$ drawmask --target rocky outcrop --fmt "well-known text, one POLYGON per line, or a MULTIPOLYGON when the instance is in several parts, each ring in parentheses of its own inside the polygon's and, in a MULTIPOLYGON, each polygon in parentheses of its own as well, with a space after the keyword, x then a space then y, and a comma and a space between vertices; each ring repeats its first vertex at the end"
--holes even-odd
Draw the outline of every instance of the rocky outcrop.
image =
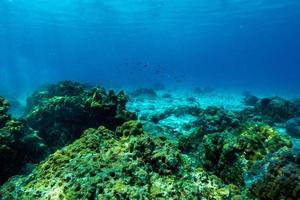
POLYGON ((17 177, 9 181, 0 188, 0 194, 2 194, 4 200, 9 199, 183 199, 192 199, 196 198, 211 199, 223 199, 238 196, 239 192, 237 188, 233 186, 227 186, 219 179, 206 173, 202 168, 193 168, 187 157, 181 154, 174 144, 170 143, 164 138, 151 138, 144 132, 139 124, 135 121, 131 121, 126 123, 115 132, 113 132, 103 127, 96 129, 90 129, 86 130, 82 137, 62 150, 57 151, 43 162, 27 177, 17 177))
POLYGON ((0 97, 0 164, 0 185, 4 182, 11 176, 17 174, 24 168, 26 163, 33 163, 47 155, 48 150, 42 138, 39 137, 36 132, 29 128, 24 121, 20 121, 13 118, 7 113, 9 108, 9 103, 2 97, 0 97))
POLYGON ((131 119, 135 119, 135 115, 127 111, 126 110, 125 106, 127 99, 125 95, 122 91, 117 94, 113 91, 106 92, 103 88, 98 87, 92 88, 86 88, 85 86, 75 82, 66 81, 46 87, 33 93, 33 95, 28 98, 27 112, 25 118, 29 126, 38 131, 39 136, 45 140, 48 147, 53 150, 63 147, 68 144, 79 138, 84 129, 96 127, 102 125, 112 130, 126 121, 131 119))

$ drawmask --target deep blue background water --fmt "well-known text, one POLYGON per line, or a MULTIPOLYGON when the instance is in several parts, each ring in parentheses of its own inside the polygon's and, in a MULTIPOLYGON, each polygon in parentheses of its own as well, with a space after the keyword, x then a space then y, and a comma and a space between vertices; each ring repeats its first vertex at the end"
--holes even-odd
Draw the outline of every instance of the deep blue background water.
POLYGON ((160 82, 186 87, 199 85, 222 86, 236 88, 285 90, 298 94, 300 86, 300 0, 181 0, 28 0, 0 0, 0 91, 7 90, 14 94, 24 93, 42 83, 68 79, 100 84, 110 87, 140 86, 160 82))

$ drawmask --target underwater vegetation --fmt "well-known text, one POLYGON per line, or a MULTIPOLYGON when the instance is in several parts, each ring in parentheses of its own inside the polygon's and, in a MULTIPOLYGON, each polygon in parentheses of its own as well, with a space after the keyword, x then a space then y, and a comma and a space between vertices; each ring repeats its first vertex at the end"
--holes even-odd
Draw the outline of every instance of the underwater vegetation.
POLYGON ((86 128, 95 128, 102 125, 110 129, 114 129, 118 126, 131 119, 135 119, 137 117, 132 113, 126 111, 125 107, 127 100, 127 98, 122 90, 116 95, 114 91, 110 91, 107 93, 102 87, 88 88, 82 84, 66 81, 55 85, 51 85, 36 91, 27 100, 27 107, 25 115, 25 119, 30 127, 38 131, 40 136, 45 140, 47 145, 52 151, 65 146, 79 137, 86 128))
POLYGON ((213 199, 217 200, 228 199, 240 200, 247 199, 300 199, 300 153, 294 147, 290 136, 294 136, 299 128, 299 104, 293 100, 287 100, 279 97, 261 98, 249 95, 244 100, 245 108, 235 111, 216 106, 201 107, 197 102, 190 102, 185 106, 176 106, 157 111, 153 109, 151 114, 146 114, 140 106, 140 112, 131 113, 126 106, 127 102, 133 99, 149 98, 153 101, 158 98, 166 100, 169 105, 174 95, 159 95, 156 90, 146 88, 135 90, 129 99, 123 91, 117 93, 113 91, 106 92, 104 88, 88 86, 75 82, 64 81, 45 86, 37 90, 28 97, 24 115, 18 120, 8 114, 9 102, 4 98, 0 97, 0 199, 161 199, 213 199), (277 127, 287 127, 287 135, 279 132, 277 127), (178 119, 174 124, 168 123, 170 119, 178 119))
POLYGON ((300 155, 299 151, 288 149, 284 149, 273 156, 272 156, 268 163, 266 172, 264 172, 260 179, 256 183, 252 185, 251 190, 255 195, 260 197, 263 199, 299 199, 300 189, 300 155))
POLYGON ((0 164, 0 184, 6 181, 10 176, 14 175, 18 172, 24 167, 26 163, 37 162, 41 160, 44 156, 48 154, 46 145, 44 144, 44 140, 38 136, 37 132, 28 127, 24 121, 17 120, 13 118, 7 113, 9 108, 9 104, 4 98, 0 97, 0 164))
POLYGON ((56 152, 43 162, 27 177, 17 177, 8 182, 1 188, 1 192, 7 194, 5 198, 18 199, 23 198, 32 199, 37 198, 48 199, 106 199, 110 198, 115 199, 179 199, 184 198, 191 199, 199 197, 214 198, 221 199, 237 191, 228 186, 224 185, 221 180, 214 176, 207 173, 201 168, 191 168, 188 157, 182 155, 176 147, 164 138, 157 138, 153 139, 146 134, 142 129, 141 125, 134 121, 129 121, 113 132, 103 127, 96 129, 87 129, 81 138, 65 148, 56 152))

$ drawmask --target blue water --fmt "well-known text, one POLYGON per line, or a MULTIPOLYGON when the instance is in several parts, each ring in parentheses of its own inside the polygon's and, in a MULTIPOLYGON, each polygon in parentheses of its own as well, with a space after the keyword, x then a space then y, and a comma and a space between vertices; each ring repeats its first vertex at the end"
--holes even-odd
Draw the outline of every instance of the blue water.
POLYGON ((0 0, 0 91, 7 91, 15 95, 25 93, 43 83, 69 79, 91 83, 99 83, 108 87, 120 87, 149 85, 157 82, 184 87, 203 85, 252 89, 284 90, 293 93, 298 93, 300 89, 300 0, 191 0, 41 0, 0 0))

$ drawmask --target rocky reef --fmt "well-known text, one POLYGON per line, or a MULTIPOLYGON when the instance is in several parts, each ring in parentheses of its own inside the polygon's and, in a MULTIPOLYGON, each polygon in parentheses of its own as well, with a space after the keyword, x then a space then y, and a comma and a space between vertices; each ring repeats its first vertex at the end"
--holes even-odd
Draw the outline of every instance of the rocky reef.
POLYGON ((37 132, 28 127, 24 121, 20 121, 13 118, 7 113, 9 108, 9 103, 2 97, 0 97, 0 164, 0 184, 6 181, 9 177, 18 173, 21 169, 25 167, 25 164, 37 162, 46 155, 48 151, 43 139, 38 136, 37 132))
POLYGON ((90 88, 78 83, 69 81, 65 81, 57 84, 50 85, 46 87, 36 91, 28 98, 25 119, 30 127, 38 131, 39 136, 45 140, 47 145, 52 151, 62 147, 72 142, 79 137, 83 130, 103 125, 110 129, 114 130, 118 126, 131 119, 135 119, 135 115, 125 110, 125 105, 128 99, 122 91, 117 94, 113 91, 109 91, 108 93, 101 87, 90 88))
POLYGON ((18 120, 8 114, 9 102, 0 96, 0 190, 0 200, 17 199, 195 199, 220 200, 231 199, 238 200, 251 199, 256 200, 297 199, 300 195, 300 155, 294 147, 290 136, 298 138, 299 130, 299 103, 279 97, 259 98, 249 94, 239 99, 245 106, 238 109, 231 109, 215 105, 204 105, 204 99, 214 98, 217 92, 201 93, 194 97, 184 94, 180 97, 166 90, 140 89, 131 94, 131 99, 128 99, 124 92, 105 91, 102 87, 94 87, 70 81, 63 81, 56 84, 47 85, 37 90, 28 97, 24 115, 18 120), (131 101, 129 107, 127 101, 131 101))
POLYGON ((291 118, 298 116, 299 116, 300 112, 299 108, 294 102, 284 99, 280 97, 272 97, 270 98, 265 98, 258 100, 255 106, 255 109, 257 113, 261 115, 267 120, 271 123, 280 123, 285 122, 291 118))
POLYGON ((292 147, 291 141, 287 137, 281 136, 274 130, 271 127, 263 125, 254 125, 247 127, 237 135, 226 133, 205 135, 203 142, 204 157, 203 160, 204 165, 207 170, 212 172, 221 178, 227 183, 231 183, 242 187, 245 183, 243 175, 256 161, 263 159, 267 155, 276 151, 283 147, 292 147))
POLYGON ((205 172, 202 168, 193 168, 189 162, 189 158, 181 154, 178 148, 164 138, 151 138, 143 130, 140 124, 134 121, 129 121, 113 132, 103 127, 96 129, 89 129, 85 131, 81 138, 65 148, 57 151, 40 164, 29 176, 23 176, 14 178, 1 187, 0 192, 3 196, 2 199, 183 199, 194 199, 198 198, 207 199, 223 199, 240 195, 238 189, 233 186, 227 186, 218 178, 205 172))
POLYGON ((136 119, 135 115, 125 110, 125 106, 127 98, 123 92, 116 94, 112 91, 106 93, 104 89, 99 87, 89 88, 79 83, 68 81, 64 81, 56 84, 48 85, 34 92, 27 100, 26 112, 22 120, 17 120, 13 118, 7 113, 9 109, 9 104, 4 98, 0 97, 0 157, 1 161, 0 184, 6 180, 11 176, 20 173, 28 163, 37 163, 43 159, 52 152, 67 145, 77 139, 85 129, 96 127, 103 125, 113 130, 118 126, 131 119, 136 119))
POLYGON ((299 199, 300 195, 300 152, 296 150, 287 149, 280 152, 271 157, 271 159, 268 159, 266 172, 262 174, 261 178, 252 185, 250 191, 256 196, 262 199, 299 199))

